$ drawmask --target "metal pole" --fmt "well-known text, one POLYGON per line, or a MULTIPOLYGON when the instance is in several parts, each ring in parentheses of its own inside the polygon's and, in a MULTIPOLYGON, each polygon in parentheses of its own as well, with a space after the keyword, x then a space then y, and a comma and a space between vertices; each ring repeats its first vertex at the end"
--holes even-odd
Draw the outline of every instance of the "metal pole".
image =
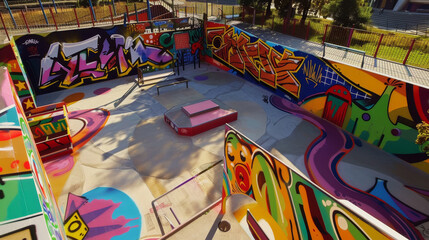
POLYGON ((272 30, 274 30, 274 13, 272 16, 272 30))
POLYGON ((17 25, 12 13, 7 1, 8 0, 4 0, 4 4, 8 11, 10 15, 15 28, 17 28, 17 25))
POLYGON ((325 42, 327 32, 328 28, 328 24, 326 24, 324 33, 322 41, 322 44, 326 43, 325 42))
POLYGON ((49 7, 50 12, 54 22, 56 29, 57 31, 58 29, 58 28, 55 18, 54 14, 51 7, 50 9, 49 7))
POLYGON ((113 10, 114 15, 116 16, 117 14, 115 5, 114 0, 112 0, 112 4, 113 10))
POLYGON ((137 6, 136 8, 136 3, 134 3, 135 12, 136 20, 137 24, 139 22, 138 15, 137 6))
POLYGON ((293 24, 292 36, 295 36, 295 32, 296 22, 297 19, 294 19, 293 24))
POLYGON ((175 18, 174 4, 174 0, 172 0, 172 8, 173 18, 175 18))
POLYGON ((80 24, 78 18, 77 11, 76 13, 76 8, 73 8, 75 14, 76 20, 78 27, 79 28, 80 28, 80 24))
POLYGON ((10 41, 10 38, 5 24, 4 21, 2 14, 0 13, 1 22, 2 22, 5 32, 9 41, 10 41))
POLYGON ((91 8, 89 8, 89 14, 90 12, 91 19, 93 26, 95 26, 94 17, 91 11, 91 8))
POLYGON ((409 49, 404 59, 403 64, 405 65, 410 54, 413 48, 413 46, 416 40, 414 39, 413 39, 409 49))
POLYGON ((57 9, 56 5, 55 0, 52 0, 55 11, 55 13, 57 13, 57 9))
POLYGON ((128 24, 130 20, 129 19, 129 10, 127 5, 125 6, 126 8, 126 15, 128 19, 128 24))
POLYGON ((90 7, 90 9, 92 13, 92 17, 94 21, 97 21, 93 6, 91 1, 93 0, 88 0, 90 7))
POLYGON ((40 7, 44 16, 46 23, 47 24, 49 24, 47 17, 44 10, 43 5, 41 1, 42 0, 38 0, 39 2, 40 7))
POLYGON ((354 28, 351 28, 349 34, 348 42, 347 43, 347 47, 350 47, 352 39, 353 34, 354 32, 354 28))
POLYGON ((148 20, 150 20, 151 22, 152 18, 150 5, 150 1, 148 0, 147 0, 147 10, 148 20))
POLYGON ((30 32, 30 31, 27 20, 26 19, 23 11, 21 8, 21 12, 23 19, 28 31, 29 34, 30 32))
POLYGON ((112 25, 114 25, 114 21, 112 12, 112 8, 109 4, 109 8, 111 19, 112 25))
POLYGON ((308 40, 309 36, 310 24, 310 20, 308 20, 308 22, 306 34, 305 40, 308 40))

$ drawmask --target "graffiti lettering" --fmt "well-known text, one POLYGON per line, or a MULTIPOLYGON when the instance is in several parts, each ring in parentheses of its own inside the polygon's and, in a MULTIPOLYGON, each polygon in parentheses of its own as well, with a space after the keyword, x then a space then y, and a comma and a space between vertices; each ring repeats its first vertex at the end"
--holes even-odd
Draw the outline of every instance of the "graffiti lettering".
POLYGON ((98 35, 77 43, 52 43, 47 54, 41 61, 41 73, 39 81, 39 86, 41 90, 57 83, 63 88, 71 88, 83 84, 85 79, 90 79, 93 81, 107 79, 110 72, 116 69, 116 76, 121 77, 127 75, 135 66, 152 65, 157 65, 158 68, 164 68, 171 62, 173 58, 170 52, 151 46, 146 46, 143 39, 140 36, 134 39, 117 34, 113 34, 109 38, 103 39, 98 35))
POLYGON ((321 83, 322 75, 322 68, 320 65, 318 66, 315 64, 313 65, 311 60, 310 60, 306 62, 303 67, 304 72, 306 75, 306 79, 308 85, 309 81, 313 82, 315 84, 314 88, 315 87, 320 83, 321 83))
POLYGON ((294 96, 299 98, 300 84, 290 72, 295 72, 299 70, 304 61, 304 57, 295 57, 292 52, 285 49, 283 53, 280 53, 259 39, 252 43, 249 36, 242 32, 237 36, 232 26, 225 30, 226 27, 216 28, 209 28, 207 32, 207 46, 212 49, 213 55, 224 63, 243 74, 247 71, 255 79, 264 83, 273 88, 279 87, 289 92, 294 96))

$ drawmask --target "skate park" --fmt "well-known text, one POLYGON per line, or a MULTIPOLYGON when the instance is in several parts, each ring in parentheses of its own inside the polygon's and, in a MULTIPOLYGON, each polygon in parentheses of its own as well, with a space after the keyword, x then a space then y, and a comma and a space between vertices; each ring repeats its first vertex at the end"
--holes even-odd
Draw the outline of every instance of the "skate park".
MULTIPOLYGON (((64 130, 66 151, 43 162, 44 154, 8 154, 11 168, 7 173, 6 164, 2 165, 4 187, 22 175, 23 179, 36 181, 34 201, 42 203, 20 216, 6 215, 0 227, 4 236, 11 232, 3 229, 47 228, 47 234, 59 238, 66 236, 81 239, 182 239, 197 235, 196 239, 251 239, 254 233, 244 219, 247 209, 251 209, 262 234, 270 239, 274 236, 309 238, 312 227, 325 237, 340 238, 341 234, 328 212, 312 217, 301 213, 314 213, 333 206, 341 208, 340 228, 344 230, 344 219, 348 219, 350 235, 398 239, 427 238, 428 204, 428 158, 413 142, 417 132, 412 126, 427 118, 428 89, 400 77, 387 76, 360 68, 352 64, 331 60, 270 41, 266 41, 238 27, 208 22, 205 27, 164 34, 129 33, 127 27, 106 30, 69 32, 76 40, 70 43, 54 33, 50 36, 28 35, 15 37, 12 48, 19 52, 18 66, 2 74, 3 117, 16 110, 18 117, 32 103, 27 101, 31 95, 38 107, 64 102, 61 108, 66 114, 68 132, 64 130), (234 133, 241 144, 246 143, 253 152, 262 152, 274 162, 282 162, 292 175, 298 176, 317 193, 309 212, 305 210, 304 200, 291 200, 290 215, 283 213, 296 222, 285 228, 273 215, 275 206, 279 206, 281 212, 287 202, 278 203, 279 193, 266 191, 265 205, 255 201, 257 191, 252 180, 233 176, 250 170, 228 169, 228 151, 225 127, 234 133), (237 112, 237 119, 191 136, 181 136, 164 118, 168 110, 208 101, 237 112), (241 181, 246 186, 231 189, 226 202, 225 214, 220 214, 225 171, 230 171, 229 181, 241 181), (135 87, 138 67, 148 70, 143 77, 156 79, 153 85, 135 87), (11 162, 29 157, 29 166, 23 164, 15 174, 11 162), (178 77, 187 79, 186 84, 175 84, 159 88, 178 77), (16 85, 17 93, 5 92, 11 84, 16 85), (230 230, 218 226, 222 220, 230 224, 230 230), (314 223, 310 219, 326 220, 323 226, 314 223), (25 216, 38 224, 29 224, 22 220, 25 216), (19 82, 19 70, 28 77, 19 82), (77 66, 72 74, 64 70, 77 66), (23 110, 12 106, 22 104, 23 110), (182 64, 173 63, 182 58, 182 64), (46 214, 48 221, 41 219, 46 214)), ((20 152, 36 144, 29 141, 24 145, 10 141, 22 135, 8 134, 3 143, 4 153, 20 152)), ((13 212, 18 198, 31 199, 19 194, 5 206, 6 212, 13 212)), ((30 127, 41 125, 33 113, 26 116, 30 127)), ((25 128, 19 124, 1 124, 9 132, 25 128)), ((272 173, 280 183, 280 173, 272 173)), ((1 122, 14 122, 11 117, 1 122)), ((48 135, 47 127, 39 127, 48 135)), ((3 188, 4 196, 11 195, 3 188)))

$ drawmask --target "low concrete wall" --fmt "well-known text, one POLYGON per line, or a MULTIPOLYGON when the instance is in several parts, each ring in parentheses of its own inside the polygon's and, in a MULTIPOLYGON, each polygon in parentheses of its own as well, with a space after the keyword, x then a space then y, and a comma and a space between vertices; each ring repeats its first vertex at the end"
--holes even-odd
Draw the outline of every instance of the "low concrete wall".
POLYGON ((422 121, 429 121, 429 89, 424 88, 343 64, 327 60, 313 55, 271 42, 265 42, 256 36, 235 27, 216 23, 208 22, 206 32, 206 43, 205 60, 219 67, 268 89, 318 116, 328 120, 358 137, 384 150, 397 156, 421 169, 428 169, 428 159, 420 146, 414 143, 417 135, 416 124, 422 121))
POLYGON ((21 238, 32 239, 67 239, 65 233, 63 223, 46 174, 27 121, 17 94, 13 86, 13 82, 6 68, 0 68, 0 75, 0 192, 0 238, 9 239, 21 238))

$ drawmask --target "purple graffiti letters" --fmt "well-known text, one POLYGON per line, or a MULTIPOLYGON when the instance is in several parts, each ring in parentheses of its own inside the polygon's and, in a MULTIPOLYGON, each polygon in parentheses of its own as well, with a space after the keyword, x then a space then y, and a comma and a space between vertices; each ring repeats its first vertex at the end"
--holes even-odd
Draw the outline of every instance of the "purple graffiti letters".
POLYGON ((83 84, 85 79, 90 79, 94 81, 108 78, 110 72, 115 69, 117 72, 115 76, 119 77, 126 76, 136 65, 140 66, 148 64, 159 65, 163 66, 170 63, 173 59, 172 54, 169 52, 153 46, 146 46, 143 39, 139 36, 133 40, 130 36, 126 38, 119 34, 114 34, 107 38, 103 39, 99 34, 83 41, 75 43, 52 43, 47 54, 41 61, 41 73, 39 81, 39 87, 43 89, 59 82, 59 87, 70 88, 83 84))

